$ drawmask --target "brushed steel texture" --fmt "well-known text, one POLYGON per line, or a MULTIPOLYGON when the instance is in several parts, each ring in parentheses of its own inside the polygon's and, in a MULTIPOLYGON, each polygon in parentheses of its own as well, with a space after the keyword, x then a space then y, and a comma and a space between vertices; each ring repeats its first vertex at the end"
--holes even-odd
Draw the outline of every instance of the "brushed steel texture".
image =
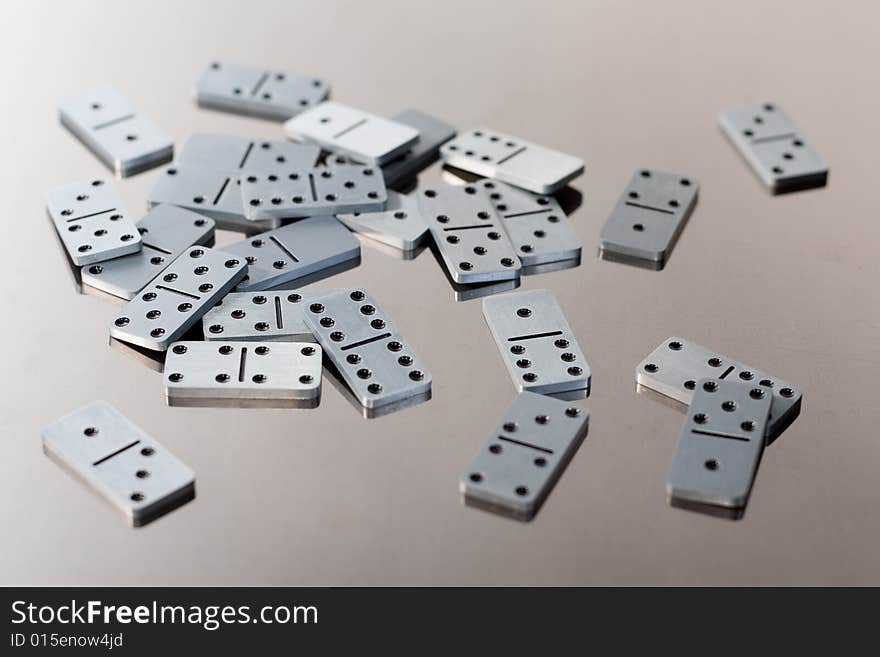
POLYGON ((330 89, 326 82, 318 78, 221 61, 212 61, 204 70, 196 82, 195 93, 197 104, 202 107, 277 121, 283 121, 321 102, 328 97, 330 89))
POLYGON ((166 397, 169 406, 186 405, 193 400, 219 400, 316 401, 321 395, 322 351, 319 345, 300 342, 204 342, 182 341, 171 345, 167 353, 164 374, 166 397))
POLYGON ((111 260, 82 267, 82 282, 90 286, 117 297, 130 300, 178 256, 191 245, 207 245, 214 240, 215 223, 212 219, 172 205, 159 205, 150 210, 137 224, 137 229, 141 236, 142 249, 136 253, 111 260))
POLYGON ((169 162, 173 158, 174 146, 172 139, 153 122, 135 109, 123 95, 109 87, 103 87, 63 100, 60 105, 59 114, 61 123, 119 177, 127 177, 169 162))
POLYGON ((484 188, 501 219, 510 240, 516 249, 523 268, 564 261, 581 260, 582 244, 560 205, 553 196, 536 194, 493 180, 483 180, 475 184, 484 188))
POLYGON ((684 404, 691 404, 697 381, 703 378, 712 377, 722 380, 733 379, 756 384, 772 391, 772 402, 767 429, 767 442, 771 442, 783 432, 800 413, 803 395, 802 391, 779 378, 708 349, 698 344, 673 336, 663 342, 636 367, 636 382, 640 385, 672 398, 684 404))
POLYGON ((361 249, 359 241, 334 217, 314 217, 300 220, 282 227, 240 241, 224 247, 225 251, 240 257, 248 263, 248 273, 236 288, 237 292, 264 290, 281 286, 297 287, 300 281, 307 278, 312 283, 324 270, 329 276, 336 272, 335 267, 347 262, 356 265, 359 261, 361 249))
POLYGON ((390 188, 395 188, 410 181, 421 171, 429 166, 439 158, 440 147, 456 135, 456 129, 447 123, 428 114, 415 109, 406 109, 392 117, 392 121, 415 128, 419 134, 419 139, 409 150, 383 165, 383 172, 386 184, 390 188))
POLYGON ((318 289, 298 292, 285 291, 272 292, 233 292, 228 294, 202 317, 204 338, 211 341, 261 341, 314 342, 315 338, 304 320, 304 312, 311 300, 319 295, 328 293, 333 289, 318 289))
POLYGON ((413 350, 400 335, 391 320, 365 289, 345 289, 318 296, 309 306, 304 316, 318 342, 351 391, 364 407, 377 408, 412 397, 423 396, 427 399, 431 390, 432 377, 413 350))
POLYGON ((826 186, 830 166, 808 141, 787 113, 776 103, 768 102, 742 105, 726 109, 720 113, 719 124, 722 131, 766 187, 774 194, 778 194, 826 186))
POLYGON ((110 336, 119 340, 157 351, 164 351, 173 342, 177 340, 245 276, 248 268, 244 261, 227 252, 205 247, 194 247, 185 251, 122 309, 110 323, 110 336))
POLYGON ((771 405, 771 394, 769 390, 756 384, 733 379, 704 378, 696 382, 696 386, 667 480, 666 489, 669 498, 725 507, 742 508, 746 506, 765 443, 764 439, 771 405))
POLYGON ((195 165, 187 166, 176 163, 162 170, 148 195, 148 208, 160 204, 172 204, 213 218, 218 228, 248 233, 276 228, 281 225, 281 221, 277 219, 255 222, 245 218, 238 175, 205 168, 195 165))
MULTIPOLYGON (((7 345, 2 472, 12 500, 0 506, 0 521, 7 530, 0 581, 9 586, 616 586, 880 586, 878 489, 880 405, 875 398, 880 344, 878 225, 871 214, 876 157, 871 136, 880 98, 875 69, 880 56, 880 3, 850 3, 841 8, 814 0, 795 5, 752 0, 710 7, 696 0, 653 3, 570 2, 551 5, 475 3, 417 5, 397 0, 361 6, 339 0, 308 3, 227 1, 215 6, 160 0, 152 3, 16 3, 4 22, 8 92, 2 124, 11 153, 0 161, 11 234, 4 253, 3 299, 12 319, 2 324, 7 345), (319 75, 331 81, 338 99, 389 118, 405 107, 417 107, 463 130, 483 124, 579 156, 588 172, 560 191, 582 190, 585 202, 575 213, 557 196, 584 245, 581 267, 521 279, 521 289, 552 288, 589 360, 593 381, 590 433, 533 523, 526 525, 461 506, 457 489, 460 474, 515 396, 476 300, 459 303, 430 251, 406 262, 385 257, 362 241, 362 266, 308 287, 366 287, 380 302, 434 376, 434 400, 369 422, 330 386, 326 367, 319 412, 168 408, 159 374, 111 346, 99 333, 115 312, 112 305, 76 293, 41 200, 52 186, 110 173, 56 121, 58 99, 104 83, 115 86, 175 139, 176 152, 192 132, 217 132, 283 141, 282 124, 199 109, 187 94, 204 66, 215 57, 319 75), (733 524, 667 507, 664 485, 687 407, 634 384, 634 368, 660 341, 676 333, 795 383, 804 394, 803 412, 762 459, 745 521, 733 524), (52 464, 38 448, 40 427, 93 399, 108 399, 197 472, 196 501, 127 537, 124 521, 52 464), (702 189, 693 215, 662 274, 597 260, 598 234, 634 170, 645 165, 698 177, 702 189), (824 188, 773 197, 723 136, 716 121, 722 108, 776 99, 836 171, 824 188)), ((136 223, 158 169, 114 184, 136 223)), ((439 161, 418 175, 421 186, 437 185, 445 173, 439 161)), ((244 237, 218 229, 216 249, 244 237)))
POLYGON ((241 187, 242 201, 246 218, 252 220, 291 218, 354 212, 378 211, 384 209, 387 196, 384 180, 379 167, 348 164, 297 169, 279 166, 266 170, 247 170, 241 174, 241 187))
POLYGON ((696 204, 699 191, 699 182, 691 177, 648 169, 642 169, 635 172, 602 229, 600 236, 600 256, 606 259, 626 262, 643 260, 647 268, 661 269, 666 263, 671 252, 696 204))
POLYGON ((246 138, 232 135, 211 133, 194 133, 186 140, 177 153, 176 162, 179 166, 198 168, 237 174, 246 169, 259 170, 282 166, 296 168, 312 167, 316 164, 321 154, 320 147, 310 144, 298 144, 285 141, 246 138))
POLYGON ((292 139, 317 143, 326 150, 349 156, 358 162, 379 166, 390 162, 414 146, 419 138, 418 130, 410 126, 365 112, 333 101, 326 101, 287 121, 284 125, 285 134, 292 139))
POLYGON ((194 472, 106 401, 94 401, 53 422, 42 430, 43 451, 52 459, 90 487, 124 514, 132 526, 142 526, 195 497, 194 472))
POLYGON ((451 166, 513 185, 538 194, 550 194, 562 188, 569 182, 583 173, 585 164, 579 158, 508 135, 484 128, 478 128, 463 133, 441 147, 441 158, 451 166))
POLYGON ((46 194, 47 212, 73 264, 81 266, 119 257, 139 251, 142 247, 140 235, 133 221, 123 207, 122 201, 107 179, 94 178, 89 180, 75 183, 52 189, 46 194))
POLYGON ((491 202, 483 190, 475 185, 454 186, 441 184, 419 189, 417 193, 422 216, 428 225, 435 244, 442 258, 448 273, 454 282, 464 284, 480 283, 519 278, 521 263, 491 202))
POLYGON ((566 402, 529 392, 520 392, 499 421, 493 432, 462 475, 459 486, 465 504, 524 521, 531 520, 537 513, 587 434, 589 421, 588 411, 566 402))
POLYGON ((487 297, 483 301, 483 314, 516 389, 545 394, 584 390, 589 393, 591 378, 590 367, 554 294, 550 289, 523 291, 487 297))
POLYGON ((347 213, 337 215, 338 219, 353 232, 404 251, 413 251, 423 244, 428 235, 428 227, 421 214, 418 201, 412 197, 388 190, 385 209, 380 211, 347 213))

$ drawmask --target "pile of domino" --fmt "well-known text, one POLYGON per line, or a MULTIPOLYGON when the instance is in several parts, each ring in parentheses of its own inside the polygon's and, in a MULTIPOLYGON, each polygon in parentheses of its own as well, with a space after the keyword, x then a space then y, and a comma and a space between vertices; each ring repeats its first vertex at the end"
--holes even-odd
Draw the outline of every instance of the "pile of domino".
MULTIPOLYGON (((452 125, 418 110, 405 110, 389 119, 331 101, 327 83, 320 79, 214 61, 196 81, 196 101, 203 107, 283 122, 284 140, 256 140, 219 134, 193 133, 176 153, 172 139, 112 88, 98 89, 61 102, 60 122, 121 178, 161 166, 147 200, 148 213, 135 222, 107 178, 95 177, 48 191, 46 207, 72 267, 80 270, 82 284, 126 302, 107 327, 112 340, 162 356, 167 404, 317 407, 326 366, 368 418, 430 400, 432 375, 367 289, 302 287, 360 265, 362 242, 394 250, 405 259, 432 247, 459 300, 483 296, 483 313, 519 394, 460 480, 464 502, 522 519, 532 519, 587 433, 588 413, 570 402, 589 396, 590 368, 551 290, 536 290, 489 296, 518 286, 521 276, 580 265, 582 245, 556 197, 585 167, 579 158, 490 129, 477 127, 458 136, 452 125), (418 174, 440 157, 458 184, 418 185, 418 174), (221 249, 213 248, 217 228, 242 233, 243 239, 221 249)), ((667 487, 672 503, 744 509, 766 437, 776 437, 800 410, 800 394, 790 385, 678 339, 670 339, 638 367, 637 383, 692 406, 667 487), (722 412, 712 404, 723 396, 722 412)), ((43 432, 45 453, 72 469, 140 525, 193 498, 194 473, 106 402, 94 402, 53 423, 43 432)), ((600 257, 657 270, 663 268, 696 203, 699 185, 694 177, 641 168, 634 173, 600 234, 600 257)), ((722 113, 721 127, 773 194, 826 184, 827 166, 780 108, 768 104, 734 108, 722 113)))

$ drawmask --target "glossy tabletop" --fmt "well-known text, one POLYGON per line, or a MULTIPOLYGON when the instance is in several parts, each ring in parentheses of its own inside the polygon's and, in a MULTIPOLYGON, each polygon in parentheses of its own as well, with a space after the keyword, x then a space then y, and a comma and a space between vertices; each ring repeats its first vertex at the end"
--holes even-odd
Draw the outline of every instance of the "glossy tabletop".
MULTIPOLYGON (((5 197, 0 286, 4 375, 0 384, 1 584, 522 585, 880 584, 880 407, 875 396, 880 357, 876 126, 879 111, 877 3, 778 2, 442 2, 162 2, 9 2, 0 25, 2 103, 0 175, 5 197), (365 243, 362 264, 319 285, 368 288, 433 374, 433 400, 383 417, 365 420, 328 380, 316 409, 168 408, 161 376, 147 360, 108 345, 108 324, 119 308, 112 300, 78 292, 45 212, 44 192, 53 187, 109 172, 57 121, 58 102, 90 88, 111 84, 180 143, 194 131, 282 139, 282 124, 196 108, 191 89, 206 63, 216 58, 318 76, 331 82, 333 99, 386 117, 413 106, 464 129, 482 125, 582 157, 587 172, 571 184, 583 197, 570 219, 585 248, 580 267, 523 278, 521 289, 552 288, 591 366, 592 384, 589 434, 535 520, 525 524, 461 505, 457 480, 516 393, 476 300, 459 302, 431 250, 405 261, 365 243), (681 406, 635 390, 634 367, 670 335, 678 335, 788 380, 804 391, 802 415, 764 454, 747 513, 736 522, 668 507, 664 486, 684 417, 681 406), (139 530, 42 454, 40 429, 51 421, 94 399, 106 399, 196 471, 197 499, 139 530), (693 176, 701 182, 699 201, 664 270, 653 271, 597 259, 598 233, 634 170, 644 166, 693 176), (832 168, 827 187, 772 197, 719 132, 716 115, 726 106, 767 100, 784 106, 832 168)), ((130 211, 140 217, 158 169, 115 183, 130 211)), ((449 175, 436 163, 420 179, 433 184, 449 175)), ((220 231, 218 247, 240 237, 220 231)))

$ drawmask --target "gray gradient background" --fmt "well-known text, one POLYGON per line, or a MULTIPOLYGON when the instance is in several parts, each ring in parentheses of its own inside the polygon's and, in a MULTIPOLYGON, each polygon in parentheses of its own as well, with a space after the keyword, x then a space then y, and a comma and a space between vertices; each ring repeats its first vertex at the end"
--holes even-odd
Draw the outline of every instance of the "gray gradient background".
MULTIPOLYGON (((534 3, 296 2, 5 3, 0 35, 4 87, 0 173, 5 201, 0 336, 4 345, 0 448, 1 584, 880 584, 878 407, 874 383, 880 363, 877 202, 878 10, 876 3, 665 2, 534 3), (325 283, 369 287, 435 375, 432 402, 367 422, 328 384, 319 410, 170 409, 164 403, 161 376, 107 343, 107 324, 117 308, 107 300, 76 294, 43 210, 46 189, 107 171, 56 121, 59 98, 110 82, 180 142, 193 130, 280 138, 281 125, 197 109, 190 94, 199 70, 213 57, 317 75, 331 81, 334 98, 387 116, 413 105, 465 128, 482 124, 579 155, 586 161, 587 174, 575 182, 585 201, 572 219, 585 247, 580 268, 525 279, 521 289, 553 288, 592 366, 591 432, 535 522, 525 525, 460 505, 457 477, 515 394, 482 316, 479 300, 459 304, 429 251, 407 263, 365 247, 362 266, 325 283), (803 415, 765 454, 745 519, 732 522, 668 508, 663 487, 684 413, 635 390, 633 369, 642 357, 672 333, 681 335, 785 378, 805 391, 803 415), (197 471, 197 500, 143 529, 132 531, 118 514, 42 455, 39 433, 45 423, 96 397, 109 400, 197 471), (664 272, 654 272, 596 260, 598 231, 634 169, 645 165, 694 176, 703 183, 699 204, 664 272), (775 198, 768 194, 720 134, 715 115, 725 105, 767 99, 783 104, 832 166, 828 188, 775 198)), ((130 211, 141 213, 156 171, 118 183, 130 211)), ((438 180, 437 165, 422 180, 438 180)))

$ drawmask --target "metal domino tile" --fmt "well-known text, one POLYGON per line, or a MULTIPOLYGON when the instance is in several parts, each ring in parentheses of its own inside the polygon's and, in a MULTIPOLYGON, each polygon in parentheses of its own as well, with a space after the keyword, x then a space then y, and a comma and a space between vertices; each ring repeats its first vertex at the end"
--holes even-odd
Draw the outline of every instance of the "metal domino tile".
POLYGON ((337 215, 337 218, 352 231, 404 251, 411 251, 419 247, 428 236, 428 227, 421 215, 418 202, 415 198, 392 191, 388 191, 385 209, 378 212, 369 212, 337 215))
POLYGON ((349 156, 358 162, 379 166, 390 162, 414 146, 419 138, 419 132, 412 127, 335 102, 327 101, 298 115, 285 123, 284 128, 288 137, 296 140, 313 142, 332 152, 349 156))
POLYGON ((148 205, 152 207, 159 204, 172 204, 210 217, 216 221, 218 228, 236 231, 252 232, 272 229, 281 225, 280 220, 274 219, 255 222, 245 218, 238 176, 227 173, 211 170, 197 166, 187 166, 176 163, 160 173, 148 196, 148 205))
POLYGON ((548 290, 531 290, 489 297, 483 300, 483 314, 517 390, 548 394, 562 393, 577 390, 589 391, 591 379, 590 367, 552 291, 548 290))
POLYGON ((70 471, 125 514, 131 524, 140 526, 192 499, 195 493, 193 472, 152 438, 105 401, 94 401, 57 420, 45 428, 42 433, 44 451, 51 458, 70 471))
POLYGON ((104 87, 64 100, 60 106, 60 122, 120 177, 126 177, 168 162, 172 159, 174 148, 172 139, 150 120, 136 111, 124 97, 112 88, 104 87))
POLYGON ((441 147, 441 156, 448 165, 516 186, 538 194, 551 194, 584 172, 584 163, 579 158, 531 143, 521 139, 483 128, 479 128, 462 134, 450 142, 441 147))
POLYGON ((172 205, 160 205, 153 208, 137 225, 142 241, 142 248, 139 252, 82 268, 83 283, 118 297, 131 299, 174 259, 190 246, 208 244, 214 237, 215 222, 211 219, 172 205))
POLYGON ((380 169, 370 166, 343 164, 320 167, 311 167, 303 169, 277 168, 266 171, 250 170, 242 173, 241 193, 245 216, 251 220, 258 220, 377 211, 384 209, 387 198, 385 183, 380 169))
POLYGON ((123 207, 121 200, 107 180, 102 178, 95 178, 90 180, 55 188, 47 193, 47 211, 73 263, 80 266, 111 259, 137 252, 141 249, 141 238, 133 221, 123 207))
POLYGON ((439 158, 440 146, 456 136, 456 129, 443 121, 425 113, 414 109, 407 109, 392 117, 392 121, 415 128, 419 134, 419 140, 407 151, 393 160, 383 165, 383 172, 386 184, 390 189, 408 181, 439 158))
POLYGON ((329 96, 329 87, 327 83, 317 78, 218 61, 209 64, 197 81, 195 91, 196 99, 199 106, 278 121, 286 120, 302 111, 319 103, 329 96))
POLYGON ((110 324, 110 336, 148 349, 165 351, 169 344, 177 340, 245 276, 248 268, 243 259, 238 259, 228 252, 202 247, 194 247, 185 251, 123 308, 110 324))
POLYGON ((664 265, 695 205, 699 190, 699 182, 690 177, 647 169, 635 172, 601 231, 600 240, 600 253, 603 258, 627 261, 644 261, 652 268, 660 269, 664 265))
POLYGON ((520 287, 522 279, 520 277, 498 281, 470 284, 461 284, 454 281, 447 270, 443 259, 439 251, 432 243, 430 247, 430 253, 436 261, 448 284, 452 289, 455 301, 460 302, 468 301, 499 293, 511 291, 520 287))
POLYGON ((723 132, 769 190, 776 194, 823 186, 827 183, 829 167, 824 159, 809 142, 787 113, 775 103, 762 103, 737 106, 723 111, 718 120, 723 132))
POLYGON ((315 342, 314 337, 303 316, 310 301, 317 296, 334 291, 332 288, 298 292, 283 291, 275 293, 258 292, 230 293, 214 307, 206 313, 202 319, 205 339, 212 341, 272 341, 315 342))
POLYGON ((294 222, 281 228, 266 232, 224 247, 226 252, 239 256, 247 262, 249 267, 247 275, 235 290, 239 292, 264 290, 284 285, 296 286, 299 280, 309 277, 311 283, 322 270, 332 271, 335 266, 345 262, 358 262, 360 257, 360 243, 335 217, 313 217, 294 222))
POLYGON ((533 194, 497 181, 485 180, 476 183, 484 188, 499 215, 524 267, 531 267, 559 261, 580 259, 582 245, 571 224, 556 199, 551 196, 533 194))
POLYGON ((365 290, 342 290, 319 296, 311 302, 305 315, 305 321, 353 394, 365 408, 376 408, 418 396, 428 399, 431 389, 431 376, 415 353, 399 334, 391 321, 371 296, 365 290))
POLYGON ((437 248, 453 281, 462 284, 480 283, 519 278, 521 264, 501 222, 484 190, 475 185, 456 186, 439 185, 431 188, 419 190, 418 197, 421 214, 428 225, 437 248))
POLYGON ((529 392, 521 392, 502 417, 484 445, 471 462, 460 480, 460 490, 466 504, 503 514, 521 520, 529 520, 535 515, 587 434, 589 419, 588 411, 568 403, 529 392))
POLYGON ((670 337, 662 343, 636 367, 636 380, 638 384, 685 404, 691 404, 697 381, 703 378, 712 377, 720 380, 735 379, 772 390, 772 401, 767 430, 768 443, 776 438, 799 415, 802 401, 802 392, 783 380, 679 337, 670 337))
POLYGON ((320 147, 310 144, 297 144, 283 141, 250 139, 231 135, 208 133, 196 133, 191 135, 179 150, 176 160, 178 166, 189 168, 200 168, 214 171, 239 174, 242 169, 262 170, 282 166, 296 168, 307 168, 316 165, 321 154, 320 147))
POLYGON ((727 507, 738 508, 746 505, 763 450, 771 399, 770 391, 760 386, 739 381, 707 378, 698 381, 667 480, 667 492, 670 498, 727 507))
POLYGON ((187 400, 210 399, 288 400, 292 401, 315 400, 321 395, 322 351, 318 345, 299 342, 265 343, 223 341, 219 342, 176 342, 169 347, 164 374, 168 405, 185 405, 187 400))

